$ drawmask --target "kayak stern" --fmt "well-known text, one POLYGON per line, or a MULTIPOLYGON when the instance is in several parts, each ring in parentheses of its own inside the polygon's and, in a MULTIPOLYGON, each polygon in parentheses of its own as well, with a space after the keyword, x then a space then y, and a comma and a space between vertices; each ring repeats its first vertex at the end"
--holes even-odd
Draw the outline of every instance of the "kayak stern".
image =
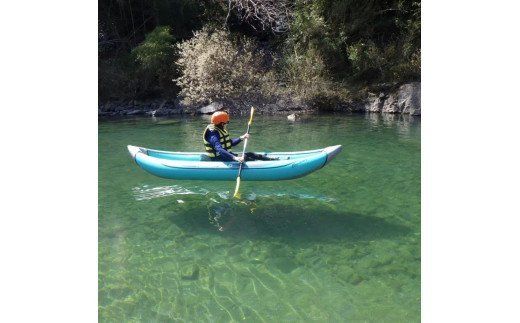
POLYGON ((331 146, 327 147, 323 150, 327 155, 327 159, 325 165, 328 163, 337 155, 342 151, 342 146, 340 145, 334 145, 336 146, 331 146))

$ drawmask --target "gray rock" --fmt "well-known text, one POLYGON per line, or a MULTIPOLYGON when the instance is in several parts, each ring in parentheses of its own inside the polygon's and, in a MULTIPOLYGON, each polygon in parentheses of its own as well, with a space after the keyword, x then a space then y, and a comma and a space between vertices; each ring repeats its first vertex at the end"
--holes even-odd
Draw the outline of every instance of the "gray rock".
POLYGON ((381 93, 378 95, 371 93, 365 105, 365 110, 368 112, 381 112, 383 108, 385 94, 381 93))
POLYGON ((395 93, 391 93, 386 99, 383 104, 382 110, 381 111, 385 113, 398 113, 399 111, 397 103, 397 94, 395 93))
POLYGON ((143 110, 135 109, 133 110, 128 111, 124 114, 131 116, 132 115, 137 115, 144 114, 144 111, 143 110))
POLYGON ((420 82, 415 82, 402 85, 399 89, 397 94, 398 100, 397 105, 398 109, 401 113, 413 115, 421 115, 421 86, 420 82))
POLYGON ((214 102, 212 103, 199 109, 198 112, 204 114, 209 114, 219 110, 223 108, 223 104, 220 102, 214 102))
POLYGON ((290 121, 297 121, 295 120, 299 119, 300 116, 298 114, 294 113, 292 114, 287 116, 287 119, 290 121))
POLYGON ((159 117, 162 116, 167 116, 181 114, 183 113, 183 111, 179 109, 170 109, 162 108, 164 109, 157 110, 152 112, 151 116, 159 117))

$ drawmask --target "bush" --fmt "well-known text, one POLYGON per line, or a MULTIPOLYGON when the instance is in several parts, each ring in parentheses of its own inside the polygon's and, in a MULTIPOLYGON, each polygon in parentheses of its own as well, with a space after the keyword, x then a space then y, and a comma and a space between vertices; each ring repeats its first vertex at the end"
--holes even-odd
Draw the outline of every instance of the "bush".
POLYGON ((302 53, 294 52, 285 56, 281 72, 283 78, 286 82, 287 86, 284 92, 295 99, 315 105, 321 105, 343 100, 347 98, 347 92, 341 83, 333 81, 330 77, 324 59, 318 51, 310 49, 302 53))
POLYGON ((176 63, 179 69, 181 76, 176 80, 181 89, 180 94, 183 98, 183 103, 190 105, 198 105, 220 100, 243 98, 256 98, 264 96, 269 96, 269 92, 274 88, 274 79, 271 72, 265 65, 265 54, 258 50, 254 42, 244 37, 234 38, 227 31, 218 29, 213 31, 206 27, 195 33, 194 37, 178 45, 179 57, 176 63))
POLYGON ((323 17, 318 3, 308 3, 299 1, 294 19, 288 36, 283 46, 283 58, 279 67, 281 79, 285 80, 287 84, 286 92, 294 98, 317 106, 331 104, 346 99, 348 94, 341 81, 337 82, 333 77, 345 67, 340 65, 346 60, 341 57, 339 42, 331 36, 329 26, 323 17))

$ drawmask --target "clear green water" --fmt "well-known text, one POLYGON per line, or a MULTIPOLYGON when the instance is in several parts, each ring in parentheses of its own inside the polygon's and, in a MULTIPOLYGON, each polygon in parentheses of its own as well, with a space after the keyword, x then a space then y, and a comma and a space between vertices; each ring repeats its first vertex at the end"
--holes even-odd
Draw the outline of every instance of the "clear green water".
MULTIPOLYGON (((360 115, 326 115, 291 124, 283 117, 256 117, 249 146, 253 150, 291 151, 313 149, 338 144, 343 144, 343 152, 324 168, 304 178, 280 182, 242 182, 242 201, 233 201, 227 198, 234 188, 234 182, 169 181, 147 174, 133 163, 126 150, 127 144, 167 150, 200 151, 202 147, 200 136, 207 120, 200 118, 158 119, 139 119, 99 122, 99 321, 147 321, 227 322, 232 321, 265 322, 285 321, 420 322, 420 120, 401 116, 360 115)), ((230 126, 231 134, 238 135, 244 132, 246 120, 234 118, 230 126)))

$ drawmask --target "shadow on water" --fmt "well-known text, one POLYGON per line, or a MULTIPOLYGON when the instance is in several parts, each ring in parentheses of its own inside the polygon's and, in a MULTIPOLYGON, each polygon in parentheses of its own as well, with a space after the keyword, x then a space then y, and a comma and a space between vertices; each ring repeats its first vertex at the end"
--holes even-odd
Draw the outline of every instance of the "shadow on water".
POLYGON ((186 232, 193 234, 215 234, 231 239, 243 240, 273 238, 284 240, 288 243, 314 242, 343 241, 358 242, 392 238, 409 234, 413 231, 407 226, 390 222, 382 218, 370 215, 359 214, 337 210, 334 205, 320 201, 303 201, 298 199, 284 198, 266 198, 258 201, 218 201, 212 198, 204 207, 202 202, 196 207, 185 207, 169 204, 161 208, 171 222, 186 232))

